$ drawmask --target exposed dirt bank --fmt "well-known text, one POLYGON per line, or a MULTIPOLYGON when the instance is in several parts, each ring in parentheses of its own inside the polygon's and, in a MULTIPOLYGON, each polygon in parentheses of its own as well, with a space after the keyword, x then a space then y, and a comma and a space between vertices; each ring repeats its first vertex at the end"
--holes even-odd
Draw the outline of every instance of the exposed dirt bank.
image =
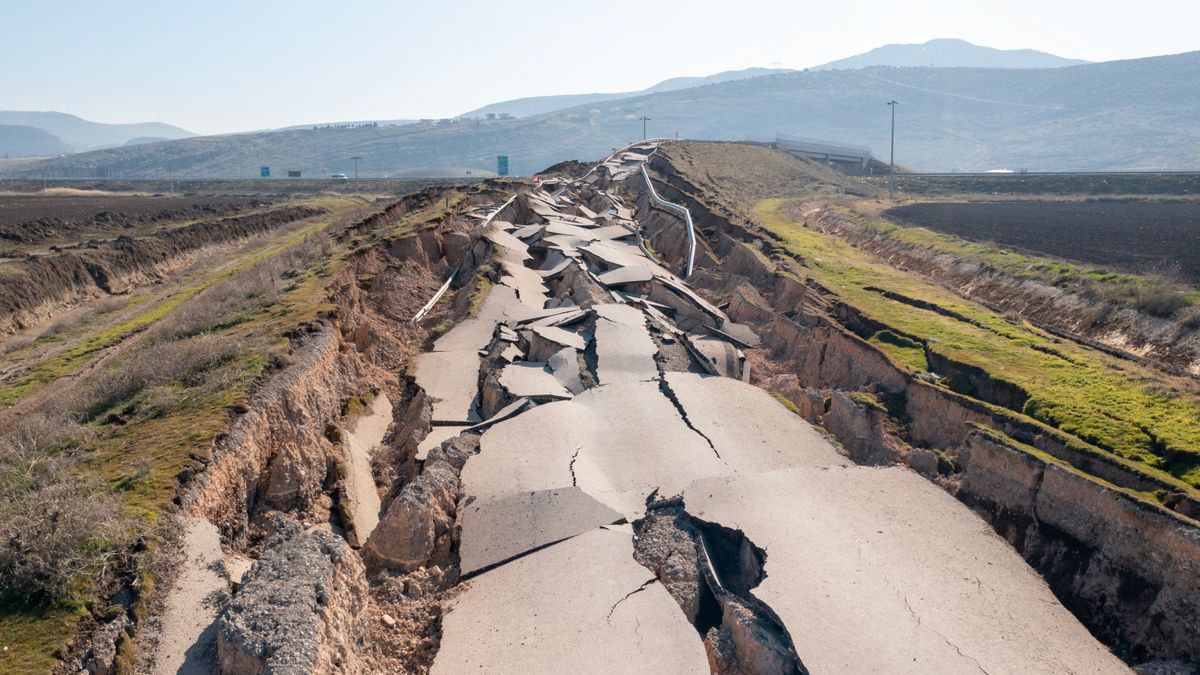
MULTIPOLYGON (((989 404, 916 379, 846 325, 856 318, 839 313, 837 293, 805 281, 804 267, 776 245, 772 237, 717 201, 692 197, 703 192, 673 168, 668 157, 661 154, 651 161, 663 181, 658 190, 666 199, 687 205, 705 238, 696 257, 701 270, 692 279, 714 302, 727 301, 730 317, 753 326, 762 336, 762 348, 746 350, 752 381, 787 398, 804 417, 827 428, 861 464, 907 463, 976 508, 1050 583, 1053 590, 1086 626, 1130 661, 1191 660, 1200 656, 1200 641, 1184 627, 1200 621, 1200 590, 1195 583, 1194 567, 1200 559, 1200 528, 1192 518, 1200 514, 1195 498, 1182 492, 1168 501, 1174 511, 1136 495, 1147 490, 1178 490, 1103 458, 1104 452, 1083 452, 1075 439, 989 404), (1025 482, 1039 487, 1017 507, 996 496, 990 484, 1011 480, 1009 475, 986 460, 998 451, 981 440, 980 427, 1003 439, 1037 477, 1025 482), (1096 518, 1095 513, 1112 513, 1112 518, 1096 518)), ((658 252, 678 265, 684 251, 681 225, 657 214, 642 195, 638 212, 658 252)))
POLYGON ((204 247, 228 242, 263 233, 298 220, 322 215, 323 210, 306 206, 293 206, 242 216, 202 221, 142 238, 121 237, 81 248, 33 256, 5 265, 0 278, 0 335, 5 335, 33 325, 83 301, 105 295, 128 293, 131 288, 161 279, 164 274, 204 247))

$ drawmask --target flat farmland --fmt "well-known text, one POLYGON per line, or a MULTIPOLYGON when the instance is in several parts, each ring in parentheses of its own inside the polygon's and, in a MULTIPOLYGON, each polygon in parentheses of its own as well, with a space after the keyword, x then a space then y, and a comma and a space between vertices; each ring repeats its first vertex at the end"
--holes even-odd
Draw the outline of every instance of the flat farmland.
POLYGON ((913 225, 975 241, 990 241, 1002 246, 1096 265, 1109 266, 1139 273, 1177 268, 1190 284, 1200 284, 1200 203, 1185 201, 1136 202, 1132 201, 1041 202, 919 203, 893 208, 885 212, 885 217, 903 224, 913 225))
POLYGON ((0 244, 23 244, 56 243, 88 236, 116 236, 132 228, 166 222, 225 216, 268 203, 260 197, 206 197, 186 196, 172 197, 101 193, 81 195, 18 195, 0 196, 0 244))

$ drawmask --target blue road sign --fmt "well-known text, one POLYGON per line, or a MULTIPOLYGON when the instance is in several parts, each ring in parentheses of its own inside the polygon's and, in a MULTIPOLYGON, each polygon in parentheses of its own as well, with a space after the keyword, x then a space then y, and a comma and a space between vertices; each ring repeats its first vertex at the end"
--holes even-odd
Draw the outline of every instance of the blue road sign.
POLYGON ((270 170, 269 166, 261 166, 260 173, 261 177, 270 177, 270 170))

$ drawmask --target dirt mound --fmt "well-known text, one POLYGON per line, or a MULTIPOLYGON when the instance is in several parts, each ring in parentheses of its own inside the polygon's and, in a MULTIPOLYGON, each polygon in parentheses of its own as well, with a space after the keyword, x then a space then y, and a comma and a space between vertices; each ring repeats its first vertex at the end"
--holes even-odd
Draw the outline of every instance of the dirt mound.
POLYGON ((30 326, 85 298, 127 292, 130 288, 159 278, 165 267, 185 255, 205 247, 263 233, 285 224, 324 213, 321 209, 305 206, 292 206, 241 216, 202 221, 142 238, 122 236, 108 242, 90 242, 86 247, 30 257, 12 264, 0 281, 0 335, 30 326))
POLYGON ((257 198, 241 198, 213 200, 200 200, 190 197, 138 197, 105 195, 101 197, 8 197, 0 199, 0 240, 22 244, 35 244, 56 241, 83 233, 114 232, 149 225, 189 219, 206 219, 232 215, 246 209, 262 206, 266 203, 257 198))

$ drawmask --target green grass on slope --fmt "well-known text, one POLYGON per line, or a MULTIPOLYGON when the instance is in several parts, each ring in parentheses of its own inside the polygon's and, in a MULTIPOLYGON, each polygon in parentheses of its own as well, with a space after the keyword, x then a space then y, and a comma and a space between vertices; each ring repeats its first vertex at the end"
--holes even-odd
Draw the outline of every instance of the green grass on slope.
MULTIPOLYGON (((1163 471, 1195 487, 1200 487, 1200 407, 1194 398, 1157 387, 1156 375, 1126 362, 1040 332, 1028 324, 1011 322, 998 314, 969 303, 917 275, 897 270, 840 240, 805 227, 782 212, 783 200, 767 200, 758 203, 753 212, 760 224, 783 238, 787 250, 801 259, 812 277, 856 309, 902 334, 922 339, 933 353, 985 370, 994 379, 1020 386, 1031 396, 1021 412, 1110 452, 1154 470, 1163 471), (881 290, 931 303, 949 312, 940 313, 885 296, 881 290)), ((916 371, 929 367, 910 340, 880 332, 871 339, 900 363, 916 371)))
MULTIPOLYGON (((214 437, 226 429, 234 410, 243 410, 257 382, 270 366, 286 359, 290 342, 283 334, 336 308, 327 302, 326 286, 344 263, 346 252, 335 248, 332 257, 319 259, 288 277, 288 288, 278 299, 255 314, 220 323, 210 333, 229 337, 241 346, 232 359, 196 383, 184 377, 134 393, 93 416, 90 427, 92 453, 79 468, 97 476, 118 495, 140 533, 152 532, 177 492, 180 472, 198 468, 197 458, 207 458, 214 437), (116 425, 105 421, 111 412, 127 419, 116 425)), ((0 398, 11 400, 59 376, 77 371, 106 345, 114 344, 163 319, 169 320, 173 313, 191 301, 207 301, 196 296, 237 272, 245 271, 276 256, 287 256, 330 225, 338 212, 332 209, 331 214, 246 252, 236 261, 149 306, 142 313, 111 328, 99 327, 78 346, 43 363, 14 386, 0 391, 0 398)), ((31 605, 0 601, 0 673, 48 672, 58 660, 54 654, 67 641, 87 609, 84 602, 31 605)), ((151 571, 139 570, 139 580, 144 592, 155 584, 151 571)), ((119 369, 124 360, 139 358, 136 350, 117 359, 110 367, 119 369)), ((81 598, 91 594, 85 579, 81 598)))

